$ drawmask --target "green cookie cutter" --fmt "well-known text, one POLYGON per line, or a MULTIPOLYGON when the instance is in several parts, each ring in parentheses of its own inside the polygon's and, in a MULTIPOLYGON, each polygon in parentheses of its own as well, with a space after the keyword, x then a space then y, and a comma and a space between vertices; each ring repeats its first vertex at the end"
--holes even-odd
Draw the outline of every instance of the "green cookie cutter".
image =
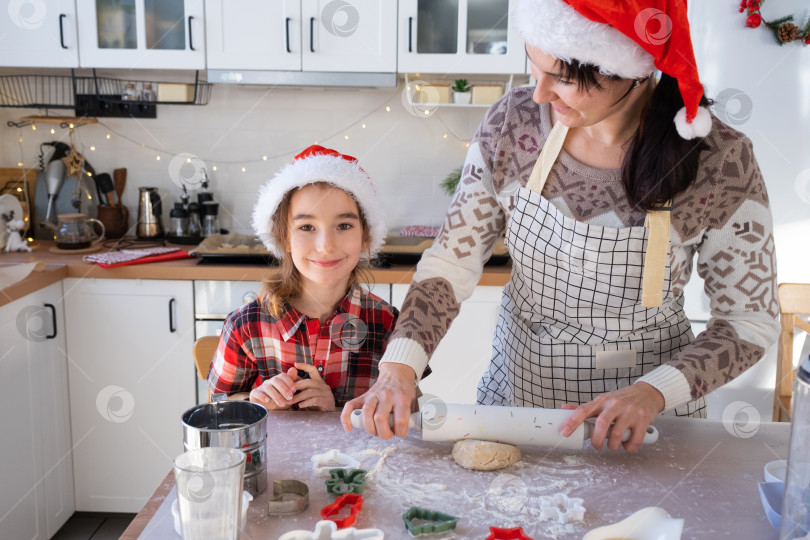
POLYGON ((459 519, 460 518, 439 512, 417 507, 411 507, 402 517, 408 532, 413 536, 444 532, 455 528, 459 519), (418 525, 412 525, 411 519, 421 519, 429 522, 418 525))
POLYGON ((328 492, 337 495, 341 495, 349 493, 362 494, 366 477, 367 471, 362 469, 357 469, 349 470, 341 468, 329 469, 330 478, 324 481, 328 492))

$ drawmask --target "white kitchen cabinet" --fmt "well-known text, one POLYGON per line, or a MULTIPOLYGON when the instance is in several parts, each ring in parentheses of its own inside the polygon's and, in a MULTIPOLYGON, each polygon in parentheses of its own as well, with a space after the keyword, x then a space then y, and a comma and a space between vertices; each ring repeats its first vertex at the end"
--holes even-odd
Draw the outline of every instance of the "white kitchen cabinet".
POLYGON ((207 0, 206 5, 206 21, 208 42, 207 63, 209 70, 265 70, 343 72, 396 72, 396 2, 373 0, 280 0, 273 2, 258 0, 207 0))
POLYGON ((447 0, 440 2, 433 0, 399 0, 399 10, 398 71, 410 73, 508 74, 525 72, 525 52, 522 39, 516 28, 511 24, 509 13, 514 6, 509 0, 447 0))
POLYGON ((193 293, 191 281, 69 278, 64 281, 68 342, 71 422, 74 448, 74 467, 76 506, 77 511, 138 512, 172 466, 173 459, 183 451, 181 414, 195 404, 195 370, 192 354, 194 338, 193 293))
POLYGON ((76 7, 74 0, 40 0, 33 2, 13 1, 8 3, 8 9, 0 17, 0 67, 41 67, 54 68, 79 66, 76 7))
MULTIPOLYGON (((462 303, 460 311, 436 349, 430 361, 432 373, 418 385, 423 394, 436 396, 445 402, 454 403, 476 403, 477 384, 487 367, 491 358, 492 342, 499 312, 502 294, 502 286, 477 286, 470 298, 462 303)), ((392 304, 400 310, 409 285, 393 284, 392 289, 392 304)))
POLYGON ((0 475, 3 479, 0 491, 0 538, 48 539, 55 534, 74 512, 74 487, 65 344, 65 328, 62 304, 62 283, 56 283, 0 308, 0 341, 3 345, 0 355, 0 377, 5 383, 0 394, 0 408, 4 411, 0 441, 0 475))
POLYGON ((77 0, 79 20, 79 44, 81 52, 80 63, 82 67, 98 68, 173 69, 205 69, 204 0, 77 0))

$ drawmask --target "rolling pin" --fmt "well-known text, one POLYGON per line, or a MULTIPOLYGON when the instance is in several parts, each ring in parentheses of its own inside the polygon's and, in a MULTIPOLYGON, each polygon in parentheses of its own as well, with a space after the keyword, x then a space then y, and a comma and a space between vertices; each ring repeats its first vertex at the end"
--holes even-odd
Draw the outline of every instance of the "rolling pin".
MULTIPOLYGON (((410 415, 409 429, 420 429, 424 441, 452 441, 471 439, 497 442, 514 445, 550 447, 571 450, 581 450, 586 439, 590 438, 594 429, 594 422, 590 418, 578 426, 570 436, 565 437, 560 434, 560 427, 571 414, 572 410, 439 403, 429 402, 424 404, 420 411, 410 415)), ((646 431, 643 442, 648 444, 658 441, 658 430, 650 424, 646 431)), ((350 418, 353 427, 362 428, 362 410, 357 409, 351 412, 350 418)), ((622 441, 628 441, 632 435, 629 428, 623 435, 622 441)), ((389 422, 393 429, 393 413, 389 422)))

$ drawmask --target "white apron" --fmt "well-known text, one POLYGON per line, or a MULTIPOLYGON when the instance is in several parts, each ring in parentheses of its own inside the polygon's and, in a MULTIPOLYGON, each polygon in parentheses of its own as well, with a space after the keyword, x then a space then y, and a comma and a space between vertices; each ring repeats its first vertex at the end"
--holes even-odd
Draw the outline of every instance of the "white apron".
MULTIPOLYGON (((546 179, 560 151, 568 128, 557 122, 551 132, 526 187, 519 187, 514 196, 514 208, 507 225, 506 240, 513 266, 510 282, 506 285, 493 342, 493 354, 490 365, 478 385, 478 404, 559 408, 566 403, 583 404, 603 393, 628 386, 695 340, 683 309, 683 297, 672 296, 668 260, 669 216, 662 211, 650 212, 646 224, 654 225, 648 235, 648 227, 612 228, 586 224, 567 217, 540 194, 546 179)), ((674 410, 676 415, 705 416, 705 401, 701 398, 674 410)))

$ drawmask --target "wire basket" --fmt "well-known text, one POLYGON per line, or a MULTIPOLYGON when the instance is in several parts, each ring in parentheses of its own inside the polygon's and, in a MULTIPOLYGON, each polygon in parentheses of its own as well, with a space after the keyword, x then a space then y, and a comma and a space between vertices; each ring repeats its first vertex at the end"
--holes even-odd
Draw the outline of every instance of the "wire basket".
POLYGON ((107 77, 66 75, 0 75, 0 107, 75 109, 77 95, 94 95, 100 100, 112 103, 129 102, 155 104, 192 105, 208 105, 213 84, 200 80, 198 71, 193 82, 186 84, 150 81, 124 80, 107 77), (181 99, 158 100, 160 85, 170 85, 181 89, 181 99), (144 99, 144 89, 152 86, 154 99, 144 99), (127 100, 124 95, 130 83, 136 93, 127 100))
POLYGON ((61 108, 70 109, 74 108, 75 96, 74 78, 67 76, 37 75, 1 75, 0 80, 0 107, 41 108, 61 108))

